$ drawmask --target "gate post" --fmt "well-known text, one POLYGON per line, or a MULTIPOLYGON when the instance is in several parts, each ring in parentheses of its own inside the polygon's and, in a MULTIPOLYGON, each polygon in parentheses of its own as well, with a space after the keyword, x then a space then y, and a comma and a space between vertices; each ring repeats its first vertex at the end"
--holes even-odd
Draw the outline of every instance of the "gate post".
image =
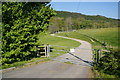
POLYGON ((47 51, 46 49, 47 56, 45 57, 50 57, 50 47, 48 43, 46 47, 47 51))

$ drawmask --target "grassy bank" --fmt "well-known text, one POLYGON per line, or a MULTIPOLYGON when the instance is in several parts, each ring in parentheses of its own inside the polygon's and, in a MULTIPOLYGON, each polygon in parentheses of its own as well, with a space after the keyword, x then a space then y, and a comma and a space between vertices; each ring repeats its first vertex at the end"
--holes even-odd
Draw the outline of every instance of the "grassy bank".
POLYGON ((90 42, 92 44, 93 48, 101 48, 101 44, 99 44, 99 43, 95 41, 90 38, 91 37, 98 40, 99 41, 103 43, 105 42, 105 45, 106 43, 109 48, 110 46, 114 48, 118 48, 118 45, 120 45, 118 41, 119 37, 118 39, 118 28, 102 28, 98 29, 84 29, 78 30, 74 32, 69 32, 57 34, 60 35, 70 37, 71 37, 83 40, 90 42))
POLYGON ((118 28, 102 28, 98 29, 94 29, 82 30, 77 31, 82 34, 83 33, 86 35, 91 36, 101 41, 105 42, 109 45, 113 46, 114 47, 118 47, 118 38, 119 40, 118 35, 118 28))

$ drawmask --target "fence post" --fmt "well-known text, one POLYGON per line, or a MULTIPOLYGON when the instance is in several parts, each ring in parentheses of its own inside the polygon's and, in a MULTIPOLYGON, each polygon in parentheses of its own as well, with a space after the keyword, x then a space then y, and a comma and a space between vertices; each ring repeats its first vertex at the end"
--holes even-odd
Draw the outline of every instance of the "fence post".
POLYGON ((50 57, 50 47, 47 43, 47 57, 50 57))
POLYGON ((96 49, 94 49, 93 52, 93 59, 95 62, 95 59, 96 49))
POLYGON ((101 50, 97 49, 94 49, 94 50, 93 54, 94 52, 93 58, 95 63, 95 67, 96 67, 100 64, 98 63, 101 63, 100 59, 101 57, 101 50))
POLYGON ((97 49, 94 50, 94 55, 95 67, 97 66, 97 49))
POLYGON ((100 52, 102 51, 98 50, 97 55, 97 63, 100 63, 100 57, 101 53, 100 52))
POLYGON ((101 58, 101 54, 102 54, 101 50, 99 50, 99 63, 101 63, 100 58, 101 58))
POLYGON ((45 45, 44 44, 45 54, 45 58, 47 55, 47 48, 46 50, 47 46, 45 45))
POLYGON ((99 63, 99 50, 97 50, 97 58, 96 56, 97 60, 97 63, 99 63))
POLYGON ((39 49, 37 44, 37 55, 35 56, 39 57, 40 56, 39 53, 39 49))

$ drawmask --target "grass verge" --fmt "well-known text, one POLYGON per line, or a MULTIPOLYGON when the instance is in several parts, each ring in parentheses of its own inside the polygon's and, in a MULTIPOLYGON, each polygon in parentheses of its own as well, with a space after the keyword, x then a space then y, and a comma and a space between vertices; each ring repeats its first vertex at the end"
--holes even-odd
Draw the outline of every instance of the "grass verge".
POLYGON ((0 69, 5 69, 15 67, 16 68, 17 67, 21 67, 33 64, 35 64, 47 61, 51 60, 48 58, 33 58, 33 59, 26 61, 14 62, 16 63, 3 65, 0 67, 0 69))

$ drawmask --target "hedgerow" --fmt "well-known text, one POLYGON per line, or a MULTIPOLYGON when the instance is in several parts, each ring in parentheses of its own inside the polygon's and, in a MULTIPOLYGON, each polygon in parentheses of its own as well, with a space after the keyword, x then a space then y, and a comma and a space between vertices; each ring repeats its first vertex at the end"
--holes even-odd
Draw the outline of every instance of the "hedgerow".
POLYGON ((38 38, 38 34, 45 31, 49 23, 49 19, 53 16, 55 15, 55 11, 48 5, 48 2, 3 2, 2 5, 2 44, 2 64, 9 64, 18 61, 26 60, 31 59, 31 58, 36 57, 36 47, 38 38))

